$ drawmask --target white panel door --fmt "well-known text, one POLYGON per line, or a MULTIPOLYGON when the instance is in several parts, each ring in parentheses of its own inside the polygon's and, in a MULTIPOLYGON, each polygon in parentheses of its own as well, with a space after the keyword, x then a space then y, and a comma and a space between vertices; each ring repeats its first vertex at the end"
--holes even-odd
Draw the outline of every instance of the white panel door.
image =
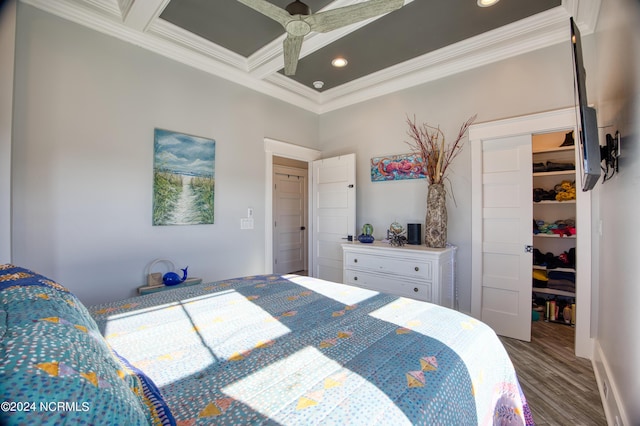
POLYGON ((475 259, 478 264, 473 273, 481 274, 481 319, 492 327, 500 335, 527 341, 531 339, 532 280, 531 275, 532 253, 526 249, 532 245, 532 170, 531 135, 521 135, 512 137, 481 141, 481 180, 480 189, 477 184, 473 191, 481 190, 474 196, 479 197, 481 217, 478 222, 481 234, 480 259, 475 259))
POLYGON ((297 171, 293 169, 275 166, 274 171, 274 209, 275 213, 274 224, 274 273, 283 274, 302 271, 306 268, 306 249, 307 245, 306 214, 306 191, 307 185, 306 170, 297 171))
POLYGON ((342 156, 313 161, 313 183, 312 187, 313 201, 313 267, 312 276, 323 279, 336 282, 342 282, 343 272, 342 251, 341 244, 355 235, 356 196, 355 189, 355 154, 348 154, 342 156))

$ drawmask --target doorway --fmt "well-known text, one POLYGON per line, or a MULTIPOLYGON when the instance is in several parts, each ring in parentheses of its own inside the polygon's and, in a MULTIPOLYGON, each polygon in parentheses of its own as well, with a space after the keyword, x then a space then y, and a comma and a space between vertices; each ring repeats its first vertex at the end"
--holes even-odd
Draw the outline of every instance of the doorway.
POLYGON ((355 194, 355 154, 351 153, 323 159, 320 151, 283 142, 264 138, 265 158, 265 246, 264 267, 265 273, 272 273, 274 264, 273 225, 274 218, 273 197, 274 156, 297 160, 307 165, 308 176, 307 183, 308 192, 307 245, 308 254, 307 269, 310 276, 336 282, 341 282, 343 269, 342 244, 355 234, 356 199, 355 194))
POLYGON ((273 163, 273 272, 277 274, 297 273, 303 275, 308 275, 308 193, 307 189, 308 163, 298 160, 274 156, 273 163))
MULTIPOLYGON (((321 158, 321 152, 316 150, 272 139, 264 138, 265 162, 265 249, 264 268, 266 273, 272 273, 274 264, 274 241, 273 224, 274 220, 273 193, 274 159, 276 157, 287 159, 296 160, 301 164, 309 171, 312 162, 321 158)), ((313 257, 308 254, 311 253, 311 242, 312 238, 307 238, 307 268, 310 272, 314 264, 313 257)), ((307 235, 311 235, 312 229, 311 223, 307 221, 307 235)), ((310 192, 310 174, 307 181, 308 195, 310 192)), ((307 204, 307 208, 310 209, 310 200, 307 204)))
MULTIPOLYGON (((576 121, 575 108, 560 110, 478 124, 471 127, 469 133, 472 162, 472 289, 471 308, 473 316, 486 322, 497 331, 505 319, 493 321, 492 313, 504 313, 504 306, 513 307, 516 293, 508 293, 501 282, 505 276, 518 277, 518 289, 522 308, 512 315, 510 321, 521 323, 526 328, 525 333, 530 336, 532 318, 531 303, 525 306, 524 295, 532 296, 532 283, 533 245, 532 220, 521 226, 514 223, 512 232, 495 212, 485 208, 488 201, 507 201, 517 207, 532 213, 532 153, 531 140, 534 135, 575 130, 576 121), (505 182, 498 174, 492 172, 491 165, 497 168, 527 169, 529 177, 527 185, 522 184, 512 197, 505 197, 504 190, 492 198, 491 187, 494 178, 501 184, 505 182), (493 254, 494 241, 486 241, 489 236, 501 242, 523 231, 522 237, 513 242, 514 254, 520 256, 521 261, 507 271, 505 262, 488 263, 491 259, 500 260, 493 254), (513 160, 499 151, 506 147, 502 141, 526 138, 530 141, 521 149, 527 153, 513 160), (490 148, 497 150, 489 155, 484 151, 490 148), (501 228, 490 227, 499 224, 501 228)), ((575 241, 575 254, 577 258, 575 266, 575 294, 580 296, 575 298, 575 355, 591 359, 593 351, 593 340, 591 336, 591 296, 592 292, 591 267, 591 197, 589 192, 577 191, 574 207, 560 206, 555 203, 541 209, 575 209, 575 222, 579 223, 580 235, 575 241)), ((550 216, 562 216, 568 213, 563 211, 550 216)), ((510 336, 503 331, 506 337, 521 338, 515 335, 510 336)), ((557 235, 552 240, 561 240, 557 235)), ((525 335, 524 341, 531 338, 525 335)), ((540 251, 547 252, 541 246, 540 251)), ((576 157, 575 164, 580 164, 576 157)))

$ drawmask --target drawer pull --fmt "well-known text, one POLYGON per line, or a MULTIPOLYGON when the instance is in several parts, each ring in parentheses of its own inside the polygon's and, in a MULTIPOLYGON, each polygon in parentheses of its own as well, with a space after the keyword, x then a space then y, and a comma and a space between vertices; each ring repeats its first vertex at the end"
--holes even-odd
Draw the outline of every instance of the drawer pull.
POLYGON ((354 281, 357 281, 358 279, 358 278, 356 275, 354 278, 354 281))
POLYGON ((356 257, 354 260, 354 263, 357 263, 358 261, 358 260, 356 257))
POLYGON ((418 292, 420 290, 416 287, 414 287, 414 292, 418 292))
POLYGON ((419 267, 417 265, 414 269, 416 272, 419 271, 419 267))

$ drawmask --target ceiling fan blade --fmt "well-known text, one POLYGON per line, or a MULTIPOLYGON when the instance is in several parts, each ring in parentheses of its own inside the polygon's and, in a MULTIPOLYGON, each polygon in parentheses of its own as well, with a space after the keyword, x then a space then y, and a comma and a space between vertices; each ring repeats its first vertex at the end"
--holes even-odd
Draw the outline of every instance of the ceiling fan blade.
POLYGON ((284 66, 285 76, 295 75, 299 56, 301 49, 304 36, 296 36, 288 35, 286 39, 283 42, 284 66))
POLYGON ((236 0, 239 2, 276 21, 286 28, 286 24, 291 20, 291 15, 285 10, 280 8, 269 2, 265 0, 236 0))
POLYGON ((326 32, 389 12, 393 11, 400 8, 404 5, 404 0, 371 0, 318 13, 303 18, 311 27, 312 31, 321 32, 326 32))

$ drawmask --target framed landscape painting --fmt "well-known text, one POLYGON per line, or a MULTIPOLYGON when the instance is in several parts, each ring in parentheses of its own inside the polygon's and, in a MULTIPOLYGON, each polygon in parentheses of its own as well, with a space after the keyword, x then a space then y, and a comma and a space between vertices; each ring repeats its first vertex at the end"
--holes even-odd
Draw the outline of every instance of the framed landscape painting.
POLYGON ((214 224, 215 162, 215 140, 175 132, 161 129, 155 129, 154 134, 153 199, 153 225, 181 225, 214 224))

